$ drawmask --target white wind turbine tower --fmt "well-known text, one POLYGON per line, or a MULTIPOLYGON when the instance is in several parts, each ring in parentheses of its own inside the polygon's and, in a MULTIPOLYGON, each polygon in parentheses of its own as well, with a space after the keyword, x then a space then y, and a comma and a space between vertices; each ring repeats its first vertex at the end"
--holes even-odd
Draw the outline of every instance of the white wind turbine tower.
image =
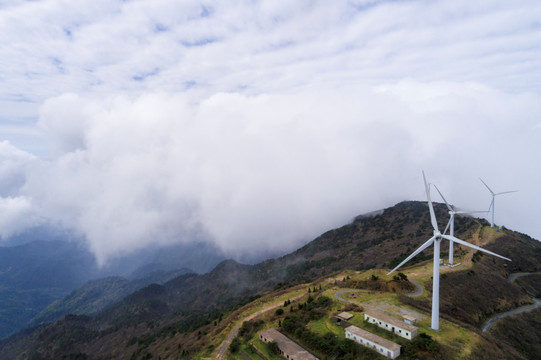
POLYGON ((508 191, 496 193, 493 192, 484 181, 480 178, 481 181, 489 191, 491 193, 492 197, 491 206, 490 204, 489 210, 489 212, 492 207, 492 212, 491 227, 494 227, 494 215, 495 197, 498 195, 509 193, 518 192, 518 190, 508 191))
MULTIPOLYGON (((454 237, 454 220, 455 214, 464 214, 481 213, 485 213, 489 211, 466 211, 454 210, 452 206, 448 203, 436 185, 432 184, 436 189, 445 203, 449 210, 450 218, 449 222, 443 233, 444 235, 449 227, 450 232, 449 233, 451 237, 454 237)), ((449 263, 451 266, 454 262, 454 245, 452 240, 450 240, 449 253, 449 263)))
POLYGON ((433 283, 432 306, 431 328, 434 330, 439 330, 439 277, 440 243, 443 238, 469 247, 501 258, 510 261, 512 260, 509 259, 457 238, 453 236, 442 234, 440 233, 434 211, 430 196, 430 189, 428 184, 427 184, 424 172, 423 175, 431 220, 432 225, 434 229, 434 235, 397 266, 386 275, 388 275, 395 271, 415 256, 434 243, 433 274, 433 283))

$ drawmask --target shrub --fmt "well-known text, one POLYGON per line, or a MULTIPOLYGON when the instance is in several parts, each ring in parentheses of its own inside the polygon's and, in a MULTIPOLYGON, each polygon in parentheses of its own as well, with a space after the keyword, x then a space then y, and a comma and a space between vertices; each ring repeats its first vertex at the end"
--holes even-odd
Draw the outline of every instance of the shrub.
POLYGON ((277 343, 274 341, 273 341, 266 344, 267 349, 271 354, 280 355, 280 350, 277 343))
POLYGON ((239 337, 235 337, 232 341, 229 347, 230 352, 232 353, 236 353, 239 351, 240 347, 240 342, 238 338, 239 337))

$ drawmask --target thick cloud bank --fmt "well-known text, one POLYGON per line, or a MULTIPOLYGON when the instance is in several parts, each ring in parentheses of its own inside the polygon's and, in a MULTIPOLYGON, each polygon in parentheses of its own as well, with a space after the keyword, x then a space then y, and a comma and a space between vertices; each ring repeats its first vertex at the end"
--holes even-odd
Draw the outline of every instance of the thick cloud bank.
POLYGON ((536 212, 541 199, 540 185, 541 131, 541 1, 422 0, 248 1, 185 0, 89 1, 43 0, 0 2, 0 235, 4 240, 29 228, 58 226, 83 237, 102 263, 112 257, 150 246, 206 240, 234 256, 287 251, 358 214, 379 209, 407 199, 424 200, 420 169, 459 207, 475 210, 488 209, 491 197, 477 177, 482 177, 496 192, 517 189, 521 192, 503 195, 496 199, 496 222, 541 239, 541 229, 536 212))
MULTIPOLYGON (((497 192, 517 187, 524 192, 498 199, 497 221, 537 235, 541 233, 541 228, 515 208, 540 194, 530 192, 540 179, 537 169, 518 166, 515 159, 527 157, 539 158, 541 145, 537 140, 541 131, 536 114, 541 113, 541 97, 529 94, 507 94, 475 84, 402 82, 375 88, 348 87, 317 91, 313 88, 293 94, 250 96, 220 93, 197 103, 190 103, 183 94, 154 93, 132 98, 122 96, 99 99, 67 94, 46 101, 41 110, 39 124, 53 142, 56 156, 48 161, 37 161, 29 156, 11 155, 15 163, 34 162, 23 171, 25 178, 15 198, 3 198, 2 207, 12 209, 4 213, 20 214, 32 210, 30 219, 38 218, 76 230, 86 236, 90 247, 101 260, 153 244, 169 244, 204 237, 231 254, 248 254, 263 250, 276 251, 292 249, 330 227, 340 225, 356 214, 388 206, 405 199, 424 199, 420 171, 423 167, 432 181, 438 184, 449 200, 462 207, 488 208, 490 197, 476 177, 482 176, 497 192)), ((3 152, 18 153, 5 143, 3 152)), ((12 216, 10 220, 14 227, 19 221, 12 216)), ((29 226, 26 219, 19 227, 29 226)))

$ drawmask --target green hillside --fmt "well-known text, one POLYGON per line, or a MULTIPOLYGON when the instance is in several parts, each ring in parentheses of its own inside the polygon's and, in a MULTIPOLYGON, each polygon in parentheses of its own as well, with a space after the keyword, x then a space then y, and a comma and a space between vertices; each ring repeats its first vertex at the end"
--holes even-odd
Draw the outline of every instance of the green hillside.
POLYGON ((81 315, 92 315, 123 299, 130 294, 152 283, 162 284, 167 281, 180 275, 193 272, 188 269, 181 269, 174 271, 156 271, 151 273, 140 279, 132 280, 128 280, 119 276, 108 277, 90 281, 78 288, 62 299, 56 301, 48 306, 32 320, 33 325, 37 325, 50 322, 58 319, 68 314, 81 315))
MULTIPOLYGON (((222 262, 212 271, 204 275, 190 274, 182 275, 162 285, 153 284, 130 295, 120 302, 93 316, 67 316, 62 320, 21 333, 1 343, 0 358, 65 358, 164 359, 213 357, 239 321, 264 306, 286 301, 293 296, 305 295, 298 302, 308 302, 307 288, 315 286, 332 301, 312 319, 299 312, 296 320, 312 331, 330 328, 326 319, 342 304, 332 299, 334 288, 362 288, 374 294, 361 300, 363 305, 379 301, 399 308, 414 309, 421 314, 428 314, 431 285, 431 248, 420 254, 402 271, 411 279, 416 279, 424 288, 423 296, 412 298, 405 295, 414 285, 385 276, 385 270, 396 264, 432 235, 426 202, 402 202, 375 215, 357 217, 352 223, 328 232, 291 254, 254 265, 243 265, 231 260, 222 262)), ((487 358, 528 359, 533 348, 518 349, 513 342, 500 343, 492 333, 485 334, 480 331, 481 324, 494 314, 533 302, 519 283, 510 284, 506 278, 514 271, 533 272, 541 269, 541 243, 526 236, 505 229, 497 233, 487 225, 486 221, 467 217, 458 217, 454 235, 513 259, 511 264, 458 247, 455 253, 461 265, 441 272, 442 331, 431 334, 431 341, 409 349, 412 358, 487 358), (432 339, 439 350, 433 353, 422 346, 433 348, 432 339), (460 350, 464 341, 468 351, 460 350)), ((283 315, 261 314, 265 327, 278 325, 277 320, 283 323, 290 309, 286 308, 283 315)), ((443 229, 447 213, 444 206, 436 204, 435 209, 443 229)), ((248 351, 250 339, 245 339, 243 351, 248 351)))

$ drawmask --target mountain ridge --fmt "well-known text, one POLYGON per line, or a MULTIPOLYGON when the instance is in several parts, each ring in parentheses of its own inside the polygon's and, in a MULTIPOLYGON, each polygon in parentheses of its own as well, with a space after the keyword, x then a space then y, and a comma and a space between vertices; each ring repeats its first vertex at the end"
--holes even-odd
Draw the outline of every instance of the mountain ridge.
MULTIPOLYGON (((60 347, 54 352, 41 345, 68 336, 69 349, 94 358, 111 356, 112 348, 126 348, 127 355, 116 354, 113 358, 128 358, 134 348, 128 338, 144 338, 151 343, 165 336, 178 336, 191 333, 221 319, 222 315, 270 291, 312 281, 345 269, 361 270, 389 268, 393 263, 397 263, 432 235, 426 202, 402 202, 373 216, 355 218, 350 224, 328 231, 292 253, 253 265, 246 265, 230 260, 223 261, 211 272, 204 274, 184 274, 161 285, 150 285, 128 296, 120 302, 92 317, 67 317, 55 323, 42 326, 29 333, 2 342, 0 354, 14 356, 31 353, 53 358, 69 355, 65 347, 60 347)), ((504 230, 499 236, 487 226, 487 220, 460 216, 456 219, 455 236, 465 239, 488 241, 485 248, 513 258, 513 267, 506 268, 502 260, 481 256, 473 265, 474 275, 463 272, 450 274, 441 281, 442 287, 441 298, 449 299, 450 306, 442 305, 442 313, 454 317, 453 308, 468 308, 460 320, 476 329, 483 318, 512 306, 530 301, 526 293, 519 288, 496 293, 494 302, 488 301, 486 293, 476 293, 472 298, 460 298, 444 292, 446 284, 463 281, 471 283, 476 277, 482 278, 492 273, 496 273, 495 283, 499 292, 501 279, 506 283, 506 276, 516 269, 527 270, 540 268, 541 264, 535 254, 541 253, 541 243, 521 234, 504 230)), ((444 227, 447 211, 443 204, 434 204, 440 226, 444 227)), ((408 266, 431 259, 430 248, 420 255, 408 266)), ((466 250, 457 248, 456 257, 473 255, 466 250)), ((411 305, 422 309, 426 304, 414 301, 411 305)), ((179 345, 187 346, 180 337, 179 345)))
POLYGON ((153 283, 162 284, 182 274, 193 273, 191 269, 181 269, 172 271, 156 271, 146 274, 143 278, 129 280, 120 276, 111 276, 88 281, 78 288, 62 299, 57 300, 48 306, 29 322, 30 326, 34 326, 40 324, 54 321, 67 314, 80 315, 92 315, 119 301, 130 294, 140 289, 153 283))
POLYGON ((189 268, 193 271, 205 272, 212 269, 223 257, 219 251, 211 245, 199 243, 188 245, 177 245, 150 251, 144 251, 111 260, 106 266, 99 267, 93 254, 78 240, 51 238, 46 231, 43 240, 37 240, 38 234, 32 233, 27 243, 21 243, 24 237, 19 235, 16 246, 0 247, 0 338, 4 338, 26 326, 36 324, 35 320, 46 307, 65 297, 88 281, 110 276, 122 276, 128 280, 137 281, 156 271, 174 271, 184 268, 189 268))

